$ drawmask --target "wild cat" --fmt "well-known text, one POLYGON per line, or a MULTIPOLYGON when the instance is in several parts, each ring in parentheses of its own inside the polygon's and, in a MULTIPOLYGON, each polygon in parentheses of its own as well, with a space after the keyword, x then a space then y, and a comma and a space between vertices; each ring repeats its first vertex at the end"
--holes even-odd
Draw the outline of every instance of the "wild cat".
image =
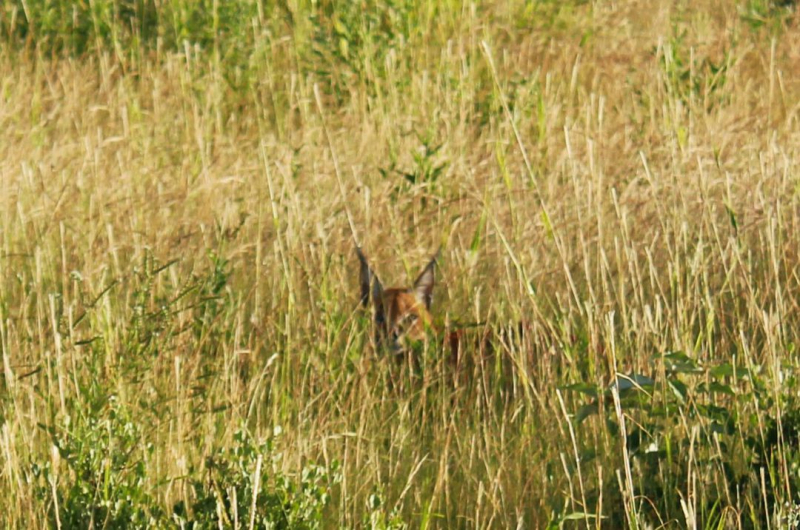
POLYGON ((426 341, 429 334, 435 335, 437 330, 430 312, 435 282, 435 271, 439 253, 438 251, 424 268, 410 288, 397 287, 385 288, 372 269, 360 248, 355 247, 360 263, 360 277, 361 303, 365 308, 372 301, 376 344, 386 344, 393 352, 398 353, 411 346, 426 341))
POLYGON ((441 248, 430 260, 410 287, 397 287, 385 288, 369 264, 360 247, 355 248, 361 265, 359 279, 362 305, 367 308, 372 300, 375 343, 380 347, 385 346, 396 355, 407 352, 416 345, 428 343, 429 339, 440 339, 443 343, 443 352, 453 365, 461 366, 464 359, 465 347, 473 349, 480 359, 486 360, 499 350, 507 350, 512 343, 518 343, 530 326, 526 321, 496 329, 484 323, 452 327, 443 331, 435 325, 431 310, 437 264, 441 248))

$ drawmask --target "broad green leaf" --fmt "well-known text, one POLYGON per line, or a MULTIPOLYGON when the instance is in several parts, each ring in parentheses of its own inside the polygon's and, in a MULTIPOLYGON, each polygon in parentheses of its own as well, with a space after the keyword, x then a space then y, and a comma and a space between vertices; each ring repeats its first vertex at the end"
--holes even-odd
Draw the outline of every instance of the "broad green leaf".
POLYGON ((729 385, 725 385, 720 383, 716 381, 712 381, 709 386, 708 390, 711 392, 720 393, 733 396, 736 394, 729 385))
POLYGON ((631 389, 638 389, 644 387, 654 386, 655 382, 654 380, 641 374, 633 374, 629 376, 621 375, 617 375, 616 382, 609 387, 609 391, 616 387, 620 393, 631 389))
POLYGON ((736 379, 749 379, 751 374, 748 368, 736 367, 727 362, 726 362, 710 370, 710 375, 716 379, 720 379, 724 377, 736 377, 736 379))
POLYGON ((685 404, 688 391, 687 387, 684 383, 679 380, 675 379, 668 379, 668 384, 673 393, 681 404, 685 404))
POLYGON ((579 408, 575 416, 576 421, 578 424, 582 423, 585 419, 599 411, 598 402, 594 400, 594 402, 583 406, 579 408))
POLYGON ((565 390, 578 392, 587 395, 591 397, 596 398, 599 394, 597 386, 587 383, 575 383, 569 385, 558 387, 562 390, 565 390))

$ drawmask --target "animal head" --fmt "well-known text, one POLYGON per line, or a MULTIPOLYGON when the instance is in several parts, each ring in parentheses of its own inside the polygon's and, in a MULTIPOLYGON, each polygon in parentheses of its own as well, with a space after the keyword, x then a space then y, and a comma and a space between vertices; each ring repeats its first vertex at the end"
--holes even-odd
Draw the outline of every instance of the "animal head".
POLYGON ((376 336, 376 342, 381 343, 386 339, 394 351, 400 350, 411 343, 425 340, 427 331, 435 329, 430 309, 433 299, 434 275, 438 252, 423 269, 412 286, 408 288, 394 287, 385 289, 360 249, 356 248, 360 263, 360 278, 361 302, 364 307, 368 306, 371 298, 372 303, 376 336))

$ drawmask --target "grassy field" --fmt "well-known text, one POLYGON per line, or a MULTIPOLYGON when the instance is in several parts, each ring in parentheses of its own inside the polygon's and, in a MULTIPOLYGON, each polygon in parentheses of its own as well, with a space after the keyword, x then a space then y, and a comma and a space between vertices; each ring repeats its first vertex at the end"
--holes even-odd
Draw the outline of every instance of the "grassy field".
POLYGON ((800 521, 800 47, 793 3, 762 0, 633 1, 289 0, 5 0, 0 11, 0 523, 7 528, 791 528, 800 521), (370 314, 359 307, 356 240, 386 284, 407 285, 441 244, 433 313, 442 330, 470 326, 460 369, 448 363, 449 347, 433 337, 414 364, 401 366, 371 344, 370 314), (489 353, 479 338, 488 328, 496 332, 489 353), (522 323, 524 333, 499 333, 522 323))

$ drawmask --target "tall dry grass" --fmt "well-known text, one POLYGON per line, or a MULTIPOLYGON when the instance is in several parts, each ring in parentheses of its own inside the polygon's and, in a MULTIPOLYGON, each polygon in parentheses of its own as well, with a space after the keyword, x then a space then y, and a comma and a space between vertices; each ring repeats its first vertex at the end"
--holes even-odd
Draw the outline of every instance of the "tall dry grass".
MULTIPOLYGON (((322 25, 304 2, 285 3, 293 19, 268 11, 253 17, 247 60, 228 55, 224 40, 128 49, 98 40, 79 55, 5 44, 0 55, 0 334, 4 371, 0 402, 0 517, 9 528, 89 524, 69 510, 111 527, 142 508, 152 524, 167 525, 198 511, 196 484, 209 483, 214 460, 241 429, 272 440, 282 457, 263 465, 301 484, 300 470, 312 463, 325 470, 323 526, 497 527, 780 528, 795 517, 800 456, 798 386, 798 174, 800 43, 790 11, 756 3, 706 2, 527 3, 410 2, 386 15, 399 31, 387 42, 385 27, 359 27, 369 14, 332 17, 330 42, 312 38, 322 25), (357 264, 347 215, 385 283, 405 283, 440 244, 443 248, 433 312, 444 327, 479 322, 495 328, 525 322, 525 334, 495 345, 492 357, 470 348, 465 372, 454 374, 442 345, 431 344, 415 374, 371 349, 369 317, 357 309, 357 264), (364 33, 348 41, 337 26, 343 19, 364 33), (114 502, 130 505, 131 512, 114 512, 114 502)), ((220 480, 217 495, 240 491, 220 480)))

